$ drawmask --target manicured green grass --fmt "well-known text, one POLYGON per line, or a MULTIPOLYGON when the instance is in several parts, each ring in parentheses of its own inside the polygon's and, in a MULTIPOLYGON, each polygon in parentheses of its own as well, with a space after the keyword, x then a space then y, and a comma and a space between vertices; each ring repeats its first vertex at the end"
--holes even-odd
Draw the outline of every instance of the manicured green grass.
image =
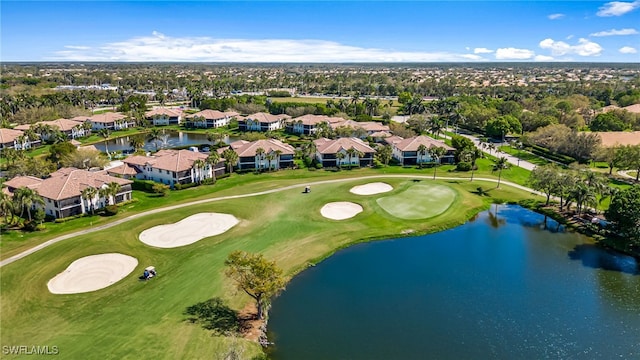
POLYGON ((427 219, 438 215, 446 211, 454 201, 457 193, 447 186, 434 184, 421 184, 419 185, 414 185, 405 190, 393 195, 382 197, 377 200, 377 204, 390 214, 401 219, 427 219))
POLYGON ((499 149, 504 152, 517 157, 522 160, 527 161, 538 166, 545 165, 551 162, 529 152, 522 150, 515 149, 509 146, 500 146, 499 149))
MULTIPOLYGON (((57 346, 64 358, 100 359, 107 358, 130 359, 221 358, 230 347, 243 347, 248 358, 260 352, 259 344, 215 335, 197 325, 188 323, 183 314, 186 307, 213 297, 223 297, 233 309, 242 309, 251 299, 237 290, 223 277, 224 260, 231 251, 242 250, 261 253, 284 269, 286 274, 291 275, 328 256, 338 249, 360 241, 401 236, 407 232, 428 233, 462 224, 477 212, 488 207, 493 198, 515 201, 533 197, 528 193, 505 186, 497 190, 491 183, 483 183, 493 188, 486 197, 473 193, 481 182, 464 180, 434 181, 424 177, 419 184, 411 180, 421 173, 404 178, 392 177, 360 179, 314 185, 312 194, 301 194, 304 185, 313 179, 333 179, 350 176, 375 175, 376 171, 353 170, 335 173, 319 172, 286 172, 256 176, 249 174, 232 178, 227 185, 221 184, 214 194, 190 189, 172 193, 168 199, 146 199, 145 207, 155 204, 175 204, 171 200, 183 201, 188 197, 180 193, 194 190, 194 198, 246 193, 297 184, 294 188, 270 194, 200 204, 139 218, 102 231, 65 240, 48 247, 2 268, 0 314, 2 325, 0 341, 3 345, 31 344, 57 346), (362 197, 348 192, 351 187, 381 180, 398 189, 407 189, 430 182, 451 188, 458 196, 445 212, 428 220, 402 220, 390 215, 376 204, 377 196, 362 197), (71 295, 53 295, 48 292, 46 283, 79 257, 108 252, 117 252, 136 257, 140 262, 134 273, 112 286, 95 292, 71 295), (204 239, 192 245, 173 249, 159 249, 146 246, 136 238, 142 231, 156 225, 175 222, 199 212, 218 212, 232 214, 242 221, 225 234, 204 239), (362 205, 365 211, 354 218, 338 222, 323 219, 318 210, 325 204, 334 201, 353 201, 362 205), (148 264, 156 266, 160 276, 148 282, 138 282, 137 277, 148 264), (303 174, 324 174, 318 177, 292 179, 303 174)), ((125 208, 117 217, 133 214, 125 208)))

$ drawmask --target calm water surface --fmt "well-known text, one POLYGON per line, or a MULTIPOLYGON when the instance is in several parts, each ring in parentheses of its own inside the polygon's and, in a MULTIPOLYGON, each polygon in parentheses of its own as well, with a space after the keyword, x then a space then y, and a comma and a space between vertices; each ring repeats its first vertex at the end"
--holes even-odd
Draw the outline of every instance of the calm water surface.
POLYGON ((281 296, 274 300, 269 322, 270 340, 275 342, 270 355, 277 359, 640 359, 640 277, 635 259, 593 247, 582 235, 565 232, 549 219, 545 228, 543 216, 516 206, 500 206, 496 217, 494 207, 463 226, 436 234, 356 245, 340 252, 295 277, 281 296))
MULTIPOLYGON (((201 133, 190 133, 178 131, 167 131, 165 135, 161 140, 152 142, 146 141, 145 144, 144 149, 150 151, 156 151, 156 142, 158 149, 171 148, 179 146, 194 145, 209 144, 206 135, 201 133)), ((130 145, 130 136, 120 137, 121 138, 112 139, 94 144, 97 149, 104 152, 108 149, 109 153, 133 150, 133 149, 130 145)), ((227 143, 238 140, 237 138, 227 136, 222 140, 227 143)))

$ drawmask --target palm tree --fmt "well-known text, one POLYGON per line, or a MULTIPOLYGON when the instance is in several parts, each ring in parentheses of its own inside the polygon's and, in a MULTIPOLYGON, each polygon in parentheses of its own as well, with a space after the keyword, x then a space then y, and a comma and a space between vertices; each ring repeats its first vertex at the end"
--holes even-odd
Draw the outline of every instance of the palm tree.
POLYGON ((4 192, 0 192, 0 211, 4 217, 6 224, 12 224, 14 219, 15 211, 15 207, 13 202, 11 196, 10 196, 4 192))
POLYGON ((158 143, 162 138, 163 133, 160 129, 156 128, 152 128, 147 135, 146 139, 150 142, 154 142, 156 150, 157 152, 158 150, 158 143))
POLYGON ((421 160, 423 160, 422 157, 427 154, 428 150, 428 149, 424 144, 420 144, 417 150, 417 154, 418 156, 417 160, 421 169, 423 166, 424 161, 421 160))
POLYGON ((213 181, 216 182, 215 166, 217 165, 220 159, 220 156, 217 151, 212 151, 209 155, 205 161, 211 167, 212 171, 212 173, 213 181))
POLYGON ((349 168, 351 171, 352 165, 352 157, 355 156, 357 150, 354 148, 352 147, 346 150, 346 154, 348 157, 349 168))
POLYGON ((202 171, 206 165, 205 161, 201 159, 196 159, 193 164, 194 174, 194 182, 201 183, 202 181, 202 171))
POLYGON ((256 169, 259 169, 262 164, 263 159, 264 161, 265 155, 265 150, 262 148, 260 147, 256 149, 256 161, 257 159, 256 169))
POLYGON ((493 169, 493 171, 499 171, 499 177, 498 181, 497 188, 499 188, 501 179, 501 174, 502 170, 507 168, 509 164, 506 157, 499 157, 495 162, 493 169))
POLYGON ((105 197, 106 199, 107 205, 115 205, 116 203, 116 198, 117 194, 120 190, 120 184, 119 184, 115 182, 111 182, 109 183, 108 183, 106 188, 103 188, 98 191, 100 195, 105 197), (113 203, 110 202, 113 200, 113 203))
POLYGON ((105 152, 107 153, 107 157, 109 155, 107 143, 107 141, 111 133, 112 132, 108 129, 105 128, 98 131, 98 135, 104 138, 105 140, 105 152))
POLYGON ((385 166, 387 166, 392 157, 393 153, 393 149, 390 145, 386 145, 377 149, 376 155, 377 155, 379 160, 384 163, 385 166))
POLYGON ((436 177, 438 164, 440 163, 440 157, 445 154, 446 150, 445 148, 438 146, 436 147, 430 147, 428 151, 431 158, 435 161, 434 174, 434 180, 436 177))
POLYGON ((279 169, 280 167, 280 157, 282 153, 282 151, 280 150, 279 150, 272 151, 276 161, 276 169, 279 169))
POLYGON ((336 165, 338 169, 341 169, 341 162, 346 156, 346 154, 344 152, 340 151, 336 153, 336 165))
POLYGON ((222 153, 222 155, 225 160, 229 173, 232 173, 233 169, 233 167, 237 164, 239 156, 238 155, 233 149, 229 148, 222 153))
POLYGON ((95 188, 90 186, 86 188, 81 191, 81 197, 88 203, 91 210, 91 213, 93 216, 94 212, 94 207, 95 209, 94 200, 95 198, 98 194, 98 189, 95 188))
POLYGON ((268 170, 271 171, 271 165, 272 161, 276 158, 275 154, 273 152, 269 152, 271 153, 267 154, 265 158, 267 159, 268 163, 268 170))
POLYGON ((44 201, 42 197, 33 189, 25 187, 20 187, 14 191, 14 200, 17 205, 17 208, 21 209, 20 217, 22 217, 26 208, 28 216, 28 220, 31 221, 32 220, 31 211, 34 206, 40 204, 38 205, 44 206, 44 201))
POLYGON ((224 134, 217 132, 207 131, 206 134, 207 141, 208 141, 213 145, 218 145, 224 138, 224 134))
POLYGON ((475 147, 472 149, 468 149, 462 152, 461 157, 465 161, 467 161, 471 163, 471 176, 470 181, 473 181, 474 173, 476 169, 476 161, 477 159, 482 157, 483 155, 482 151, 479 148, 475 147))
POLYGON ((444 125, 441 118, 437 116, 435 116, 430 119, 429 126, 429 131, 433 134, 434 134, 435 138, 439 137, 440 130, 441 132, 444 127, 444 125))
POLYGON ((145 143, 145 140, 143 136, 144 135, 138 134, 131 137, 130 138, 129 144, 136 152, 140 149, 144 147, 145 143))

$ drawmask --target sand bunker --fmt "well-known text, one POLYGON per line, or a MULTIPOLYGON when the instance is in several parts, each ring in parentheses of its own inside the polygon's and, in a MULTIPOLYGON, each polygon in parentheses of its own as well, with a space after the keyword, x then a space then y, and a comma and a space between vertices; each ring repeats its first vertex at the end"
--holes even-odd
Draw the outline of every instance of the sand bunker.
POLYGON ((144 231, 139 235, 139 239, 144 243, 151 246, 162 248, 173 248, 188 245, 196 242, 204 238, 224 233, 240 222, 233 215, 217 213, 200 213, 188 217, 178 222, 171 224, 156 226, 144 231))
POLYGON ((353 187, 349 192, 359 195, 370 195, 388 192, 394 189, 392 186, 388 184, 380 182, 376 182, 367 184, 353 187))
POLYGON ((327 204, 322 207, 321 212, 322 216, 330 219, 337 220, 342 220, 347 219, 353 217, 364 210, 361 205, 349 202, 333 202, 327 204))
POLYGON ((138 260, 133 257, 116 253, 109 253, 107 254, 94 255, 81 258, 73 262, 61 273, 57 275, 49 281, 47 285, 50 292, 54 294, 70 294, 90 292, 105 288, 119 281, 132 272, 138 264, 138 260))

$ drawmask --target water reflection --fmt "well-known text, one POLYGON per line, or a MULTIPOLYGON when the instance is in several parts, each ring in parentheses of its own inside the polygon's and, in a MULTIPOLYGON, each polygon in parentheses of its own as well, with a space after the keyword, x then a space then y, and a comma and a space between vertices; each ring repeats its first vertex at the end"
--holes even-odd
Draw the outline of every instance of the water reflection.
POLYGON ((624 255, 618 252, 600 247, 593 244, 581 244, 576 246, 568 254, 569 258, 573 260, 580 260, 583 265, 591 268, 615 271, 639 276, 640 272, 637 261, 633 257, 624 255))
MULTIPOLYGON (((203 145, 206 146, 211 144, 206 135, 202 133, 191 133, 179 131, 166 131, 158 141, 150 141, 145 138, 145 142, 143 149, 147 151, 155 151, 158 149, 164 149, 190 145, 197 146, 203 145)), ((93 144, 97 149, 105 153, 107 148, 109 152, 123 152, 132 151, 131 140, 131 136, 126 136, 103 141, 93 144)), ((239 139, 226 134, 222 141, 228 144, 239 139)), ((142 136, 147 136, 143 132, 142 136)))

